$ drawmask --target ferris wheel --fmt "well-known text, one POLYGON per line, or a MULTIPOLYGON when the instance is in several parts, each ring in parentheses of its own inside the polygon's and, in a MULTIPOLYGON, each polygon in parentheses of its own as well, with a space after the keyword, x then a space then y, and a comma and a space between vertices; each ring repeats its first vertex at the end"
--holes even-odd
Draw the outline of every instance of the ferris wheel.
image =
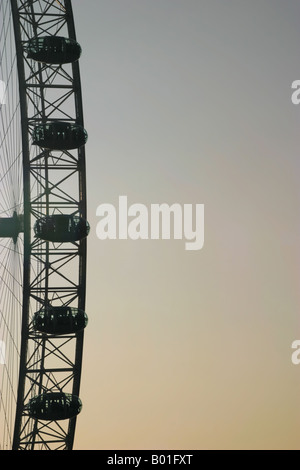
POLYGON ((76 39, 71 0, 0 0, 0 80, 5 90, 1 93, 0 112, 1 116, 0 129, 0 449, 51 450, 72 450, 77 417, 81 410, 80 388, 84 331, 88 321, 85 311, 86 279, 86 248, 89 225, 87 221, 85 151, 87 133, 84 127, 79 65, 81 48, 76 39))

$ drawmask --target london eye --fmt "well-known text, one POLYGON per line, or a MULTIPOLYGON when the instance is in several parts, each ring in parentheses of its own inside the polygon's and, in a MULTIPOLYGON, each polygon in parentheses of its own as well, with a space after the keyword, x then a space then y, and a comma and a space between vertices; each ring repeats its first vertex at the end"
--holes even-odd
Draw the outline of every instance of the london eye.
POLYGON ((76 421, 82 407, 80 389, 84 332, 88 320, 85 310, 86 282, 86 249, 89 226, 87 222, 85 148, 87 133, 84 126, 79 64, 81 49, 76 37, 71 0, 2 0, 0 6, 0 79, 5 85, 5 92, 1 98, 0 147, 0 393, 0 450, 69 450, 73 449, 76 421))

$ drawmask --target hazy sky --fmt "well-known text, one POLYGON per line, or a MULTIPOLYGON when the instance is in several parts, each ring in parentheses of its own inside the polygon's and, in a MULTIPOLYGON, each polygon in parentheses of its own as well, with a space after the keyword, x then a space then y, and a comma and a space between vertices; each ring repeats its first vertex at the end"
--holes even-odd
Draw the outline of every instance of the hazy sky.
POLYGON ((81 72, 86 127, 89 134, 87 150, 88 205, 91 228, 88 247, 87 308, 89 323, 86 333, 81 394, 83 409, 78 419, 75 449, 178 449, 299 448, 300 390, 300 367, 291 363, 291 343, 300 336, 299 293, 299 187, 300 107, 291 102, 291 83, 300 77, 300 3, 294 0, 115 0, 73 0, 78 41, 82 45, 81 72), (205 204, 205 242, 202 251, 185 251, 184 240, 99 240, 96 235, 97 207, 104 202, 118 206, 119 195, 127 195, 129 204, 178 203, 205 204))

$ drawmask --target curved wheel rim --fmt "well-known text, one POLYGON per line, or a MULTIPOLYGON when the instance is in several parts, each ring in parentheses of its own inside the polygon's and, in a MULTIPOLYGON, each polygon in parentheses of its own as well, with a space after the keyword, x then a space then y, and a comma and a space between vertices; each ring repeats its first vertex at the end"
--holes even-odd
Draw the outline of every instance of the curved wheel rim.
MULTIPOLYGON (((15 241, 10 237, 0 239, 0 369, 0 413, 1 425, 0 432, 2 449, 9 449, 12 445, 14 422, 14 414, 16 406, 21 342, 21 326, 23 295, 23 234, 15 241)), ((13 21, 9 2, 1 2, 0 13, 3 23, 0 35, 1 62, 0 77, 6 88, 6 93, 1 95, 0 150, 0 218, 12 218, 14 212, 23 213, 23 178, 21 125, 20 112, 20 99, 18 89, 18 74, 13 21)))

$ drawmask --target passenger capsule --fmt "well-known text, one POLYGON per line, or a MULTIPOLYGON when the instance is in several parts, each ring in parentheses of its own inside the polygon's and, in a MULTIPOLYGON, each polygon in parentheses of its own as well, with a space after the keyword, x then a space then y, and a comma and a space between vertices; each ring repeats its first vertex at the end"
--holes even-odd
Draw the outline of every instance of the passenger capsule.
POLYGON ((61 306, 57 307, 47 307, 40 310, 33 315, 33 326, 34 330, 44 333, 58 335, 75 333, 84 329, 88 322, 87 314, 83 310, 67 306, 61 306))
POLYGON ((72 418, 79 414, 82 408, 82 402, 76 395, 60 392, 49 392, 37 396, 31 399, 26 406, 26 409, 30 417, 36 419, 54 421, 68 419, 72 418))
POLYGON ((88 135, 86 130, 80 125, 72 123, 59 121, 58 121, 37 125, 33 131, 33 144, 51 150, 70 150, 79 148, 87 142, 88 135))
POLYGON ((48 216, 38 219, 35 224, 34 227, 35 236, 46 241, 63 243, 61 242, 74 242, 87 237, 89 233, 90 229, 89 223, 84 219, 78 216, 63 214, 55 214, 57 215, 48 216))
POLYGON ((57 65, 75 62, 80 58, 82 50, 80 45, 75 40, 59 36, 46 36, 42 37, 33 38, 29 40, 25 47, 27 54, 27 58, 44 63, 57 65))

